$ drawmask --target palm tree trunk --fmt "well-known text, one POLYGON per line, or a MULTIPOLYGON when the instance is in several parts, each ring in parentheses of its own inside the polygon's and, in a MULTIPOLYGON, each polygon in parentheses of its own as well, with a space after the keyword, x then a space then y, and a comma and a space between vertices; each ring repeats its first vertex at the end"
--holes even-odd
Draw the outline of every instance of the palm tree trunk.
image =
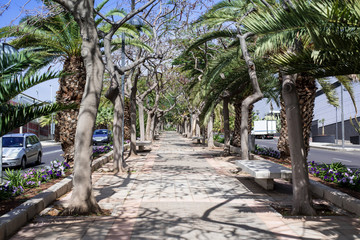
MULTIPOLYGON (((76 103, 80 105, 83 95, 86 82, 86 71, 83 60, 81 56, 72 56, 64 61, 63 72, 70 74, 60 78, 59 79, 60 86, 56 97, 58 103, 62 103, 66 104, 71 103, 76 103)), ((57 131, 59 135, 59 139, 63 151, 63 155, 65 162, 70 162, 74 161, 74 152, 75 138, 76 128, 78 120, 79 109, 74 109, 70 110, 67 110, 57 113, 57 131)))
MULTIPOLYGON (((301 112, 301 116, 303 120, 303 131, 305 151, 305 157, 307 157, 309 149, 309 145, 311 128, 311 124, 313 119, 313 115, 315 99, 316 87, 315 82, 315 78, 307 75, 302 74, 298 74, 296 81, 296 91, 299 99, 299 103, 301 112)), ((278 143, 278 147, 282 159, 289 159, 290 153, 288 138, 288 130, 284 103, 281 97, 281 111, 280 115, 281 119, 281 128, 280 135, 278 143)), ((280 76, 280 81, 283 81, 280 76)))
POLYGON ((237 147, 241 147, 241 107, 242 101, 238 101, 234 103, 235 115, 234 127, 233 138, 233 143, 232 141, 233 146, 237 147))
POLYGON ((289 142, 292 165, 293 194, 293 201, 292 214, 297 215, 315 215, 315 212, 311 205, 311 196, 309 192, 309 179, 307 166, 304 140, 303 135, 303 124, 299 102, 296 90, 296 76, 292 75, 283 76, 282 92, 284 100, 288 125, 289 142))

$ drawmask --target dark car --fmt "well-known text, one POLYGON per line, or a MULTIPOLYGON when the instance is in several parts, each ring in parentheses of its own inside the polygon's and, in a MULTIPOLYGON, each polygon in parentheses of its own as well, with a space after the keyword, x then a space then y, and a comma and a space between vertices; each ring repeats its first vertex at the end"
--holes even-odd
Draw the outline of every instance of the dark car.
POLYGON ((111 135, 111 131, 110 131, 106 129, 98 129, 94 131, 93 136, 93 144, 96 145, 100 144, 109 143, 112 141, 111 135))
POLYGON ((42 146, 39 140, 35 134, 29 133, 23 133, 19 134, 7 134, 2 137, 3 159, 3 167, 8 167, 21 166, 22 169, 25 169, 27 164, 34 162, 37 164, 41 164, 42 154, 42 146))

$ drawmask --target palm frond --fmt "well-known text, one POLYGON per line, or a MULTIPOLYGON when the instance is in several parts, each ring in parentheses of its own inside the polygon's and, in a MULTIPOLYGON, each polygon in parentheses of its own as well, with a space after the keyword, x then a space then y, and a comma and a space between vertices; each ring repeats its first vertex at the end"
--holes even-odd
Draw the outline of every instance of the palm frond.
POLYGON ((18 127, 22 126, 27 123, 33 120, 42 116, 48 115, 55 112, 68 109, 72 109, 78 107, 77 105, 73 104, 65 105, 56 103, 52 104, 48 104, 44 105, 45 104, 23 105, 13 105, 2 103, 0 105, 1 112, 0 117, 0 137, 18 127))

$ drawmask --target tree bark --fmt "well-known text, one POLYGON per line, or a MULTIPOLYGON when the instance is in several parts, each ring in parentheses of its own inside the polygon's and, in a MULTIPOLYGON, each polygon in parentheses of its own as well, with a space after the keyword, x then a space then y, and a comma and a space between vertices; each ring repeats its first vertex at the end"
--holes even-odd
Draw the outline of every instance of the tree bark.
POLYGON ((293 197, 292 215, 314 215, 316 214, 311 205, 311 196, 309 192, 309 179, 306 158, 302 127, 303 123, 301 116, 298 97, 296 91, 296 75, 283 75, 282 92, 285 105, 289 139, 290 153, 292 163, 293 197))
POLYGON ((185 117, 184 124, 184 132, 186 136, 187 137, 188 137, 188 133, 189 135, 188 130, 188 121, 187 117, 185 117))
POLYGON ((75 157, 73 185, 73 190, 70 201, 65 213, 70 214, 87 214, 91 212, 98 214, 101 210, 93 194, 91 174, 92 141, 92 137, 101 94, 104 71, 104 66, 99 46, 97 31, 94 20, 94 16, 93 11, 94 5, 94 0, 79 0, 75 1, 67 0, 54 0, 70 11, 79 25, 82 38, 81 56, 83 58, 86 70, 86 84, 80 107, 77 128, 75 138, 75 157))
POLYGON ((207 132, 208 134, 208 148, 213 148, 215 147, 214 143, 213 134, 213 125, 214 117, 214 113, 212 112, 209 119, 207 132))
POLYGON ((248 160, 250 155, 248 145, 248 129, 249 107, 254 103, 263 98, 263 95, 260 89, 257 78, 256 72, 255 65, 250 56, 248 50, 246 42, 246 38, 252 35, 252 33, 247 33, 243 35, 238 35, 244 59, 247 65, 250 79, 254 93, 243 100, 241 110, 241 158, 244 160, 248 160))
POLYGON ((140 75, 140 69, 138 68, 136 68, 134 75, 134 83, 131 89, 130 99, 131 105, 130 112, 131 130, 131 134, 130 141, 131 139, 130 150, 130 154, 132 154, 137 155, 136 146, 136 101, 137 85, 138 79, 140 75))
POLYGON ((229 97, 224 97, 223 100, 223 107, 224 125, 224 148, 223 155, 225 156, 229 156, 230 154, 230 135, 229 116, 229 110, 228 106, 229 102, 229 97))
POLYGON ((142 103, 138 103, 139 120, 140 135, 140 139, 141 141, 145 141, 145 131, 144 114, 144 107, 142 103))
MULTIPOLYGON (((63 68, 64 72, 69 74, 59 78, 59 82, 60 86, 57 92, 56 101, 60 103, 76 103, 80 105, 84 90, 86 82, 86 71, 83 60, 81 56, 72 56, 65 60, 63 68)), ((56 118, 58 122, 57 127, 58 133, 58 138, 61 143, 61 145, 63 152, 63 157, 66 162, 70 162, 74 161, 74 152, 76 128, 79 111, 79 109, 73 109, 71 110, 65 110, 57 113, 56 118)))
POLYGON ((232 145, 236 147, 241 147, 241 109, 242 99, 241 101, 237 100, 234 104, 235 114, 234 128, 232 145))

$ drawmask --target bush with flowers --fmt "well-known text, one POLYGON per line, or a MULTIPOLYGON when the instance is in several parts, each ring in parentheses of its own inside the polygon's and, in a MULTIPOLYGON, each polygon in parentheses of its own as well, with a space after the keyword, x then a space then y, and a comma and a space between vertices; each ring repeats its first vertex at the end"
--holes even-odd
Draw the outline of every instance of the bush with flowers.
POLYGON ((315 176, 320 178, 325 181, 335 183, 343 187, 354 189, 360 191, 360 169, 353 170, 347 167, 343 164, 339 162, 334 163, 330 164, 318 164, 311 160, 308 164, 309 173, 315 176))
POLYGON ((260 146, 256 144, 255 147, 254 153, 260 155, 268 156, 273 157, 279 159, 280 157, 280 152, 277 150, 271 149, 273 148, 264 147, 260 147, 260 146))
POLYGON ((19 170, 8 170, 10 169, 5 170, 5 174, 4 178, 7 182, 3 185, 0 185, 0 199, 6 199, 17 196, 23 193, 26 189, 30 188, 39 187, 41 183, 49 181, 50 179, 59 178, 65 176, 65 172, 70 168, 69 164, 63 161, 57 160, 53 160, 48 167, 39 169, 29 169, 23 172, 19 170))

